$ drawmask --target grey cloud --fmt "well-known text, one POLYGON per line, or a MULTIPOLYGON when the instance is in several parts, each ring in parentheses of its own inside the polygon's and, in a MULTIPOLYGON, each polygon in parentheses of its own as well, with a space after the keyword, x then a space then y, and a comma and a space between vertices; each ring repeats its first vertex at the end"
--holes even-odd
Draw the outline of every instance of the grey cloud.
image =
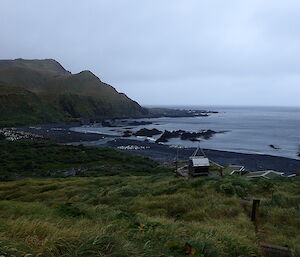
POLYGON ((119 90, 126 93, 143 104, 191 104, 300 105, 296 96, 300 94, 299 82, 300 52, 300 2, 296 0, 279 1, 275 0, 247 0, 243 1, 203 0, 166 0, 162 1, 154 0, 89 0, 85 1, 73 0, 25 0, 0 0, 0 58, 55 58, 71 71, 76 72, 85 69, 90 69, 104 81, 112 84, 119 90))

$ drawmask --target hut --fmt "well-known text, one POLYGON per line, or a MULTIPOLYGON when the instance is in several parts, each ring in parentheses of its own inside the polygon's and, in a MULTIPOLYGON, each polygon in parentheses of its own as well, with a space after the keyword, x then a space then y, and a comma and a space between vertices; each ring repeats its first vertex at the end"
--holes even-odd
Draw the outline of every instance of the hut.
POLYGON ((209 174, 209 169, 210 165, 209 160, 205 155, 199 145, 198 147, 191 157, 189 159, 188 170, 189 174, 191 177, 204 176, 208 176, 209 174), (198 155, 199 151, 201 151, 202 155, 198 155))

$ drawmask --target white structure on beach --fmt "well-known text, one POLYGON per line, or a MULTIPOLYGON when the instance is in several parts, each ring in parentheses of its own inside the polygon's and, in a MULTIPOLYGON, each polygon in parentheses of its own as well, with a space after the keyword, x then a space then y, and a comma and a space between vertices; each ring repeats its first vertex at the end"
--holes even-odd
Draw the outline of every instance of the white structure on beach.
POLYGON ((244 166, 236 165, 230 165, 226 167, 225 166, 224 173, 224 174, 235 175, 242 175, 246 173, 245 167, 244 166))
POLYGON ((283 172, 279 172, 272 170, 267 170, 263 171, 251 172, 244 175, 245 177, 250 178, 259 178, 259 177, 267 179, 273 179, 280 176, 284 176, 284 174, 283 172))

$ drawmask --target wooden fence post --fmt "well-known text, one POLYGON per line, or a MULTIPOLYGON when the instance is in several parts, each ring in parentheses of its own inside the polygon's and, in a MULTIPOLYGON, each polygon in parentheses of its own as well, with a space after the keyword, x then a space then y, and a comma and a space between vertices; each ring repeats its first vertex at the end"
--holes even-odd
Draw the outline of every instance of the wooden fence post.
POLYGON ((253 199, 252 212, 251 217, 251 221, 256 222, 258 217, 258 210, 260 202, 260 200, 255 199, 254 201, 253 199))

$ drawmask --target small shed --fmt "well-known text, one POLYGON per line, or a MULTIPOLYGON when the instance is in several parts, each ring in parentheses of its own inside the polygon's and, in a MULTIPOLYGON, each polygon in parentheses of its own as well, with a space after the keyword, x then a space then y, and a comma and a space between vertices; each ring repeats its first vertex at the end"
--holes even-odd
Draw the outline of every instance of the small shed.
POLYGON ((209 165, 210 167, 209 159, 204 156, 191 156, 189 159, 189 172, 190 176, 194 177, 199 176, 208 176, 209 174, 209 165))

